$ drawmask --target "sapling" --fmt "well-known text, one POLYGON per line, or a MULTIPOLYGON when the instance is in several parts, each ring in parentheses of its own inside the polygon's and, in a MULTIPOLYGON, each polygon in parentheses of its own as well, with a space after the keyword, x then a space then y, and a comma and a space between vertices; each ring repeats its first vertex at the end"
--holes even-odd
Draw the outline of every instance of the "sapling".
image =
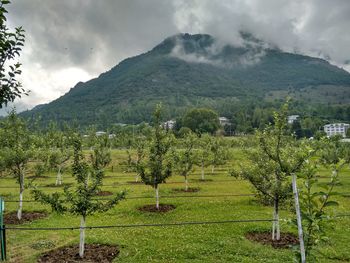
POLYGON ((212 154, 210 150, 211 146, 211 142, 212 138, 209 134, 203 134, 198 142, 198 147, 196 155, 197 157, 196 164, 201 167, 201 180, 205 180, 205 168, 209 166, 211 162, 212 154))
POLYGON ((139 165, 140 165, 145 157, 147 144, 147 141, 145 137, 139 137, 134 140, 134 147, 136 150, 136 157, 133 161, 132 163, 133 165, 133 171, 135 171, 136 173, 135 182, 138 182, 139 177, 138 173, 137 173, 139 165))
POLYGON ((197 137, 194 133, 190 132, 185 136, 185 137, 182 143, 183 144, 182 149, 177 150, 179 151, 174 151, 173 155, 173 159, 175 166, 174 165, 174 170, 179 174, 185 178, 185 191, 188 191, 188 177, 190 173, 193 169, 193 165, 195 164, 196 159, 194 149, 195 146, 197 141, 197 137))
MULTIPOLYGON (((325 230, 326 226, 330 223, 330 212, 328 208, 332 206, 336 206, 339 204, 331 198, 336 195, 334 188, 339 182, 338 173, 332 173, 330 176, 330 181, 325 185, 323 190, 316 190, 318 188, 318 178, 316 165, 310 163, 297 175, 303 182, 300 189, 300 206, 302 222, 305 257, 305 262, 315 261, 317 257, 314 252, 318 252, 317 245, 328 239, 325 230)), ((298 251, 296 254, 298 261, 302 258, 300 253, 298 251)), ((335 166, 339 167, 342 166, 345 162, 341 161, 335 166)), ((297 226, 296 219, 293 224, 297 226)))
POLYGON ((210 162, 212 166, 212 174, 214 174, 214 170, 216 166, 220 165, 224 165, 227 161, 229 157, 228 149, 225 146, 222 139, 219 137, 213 137, 211 141, 210 148, 211 153, 211 157, 210 162))
POLYGON ((87 216, 97 212, 103 212, 109 210, 121 200, 125 197, 124 191, 120 193, 112 199, 106 202, 98 200, 95 197, 100 190, 104 176, 104 172, 103 168, 106 160, 96 151, 92 154, 89 164, 85 159, 82 152, 82 145, 80 137, 76 136, 73 140, 73 147, 74 151, 73 155, 72 174, 76 181, 76 185, 74 191, 72 191, 67 187, 64 188, 64 194, 58 193, 46 194, 41 191, 36 189, 32 191, 35 199, 43 203, 50 204, 53 210, 59 213, 64 213, 66 212, 81 216, 80 231, 79 254, 82 259, 84 257, 85 241, 85 234, 86 220, 87 216))
POLYGON ((243 165, 238 173, 236 171, 233 175, 239 175, 250 182, 258 193, 269 200, 273 202, 274 208, 273 213, 272 236, 272 240, 279 240, 280 236, 279 211, 281 203, 291 197, 292 188, 291 181, 291 176, 301 170, 304 164, 313 152, 311 148, 304 142, 297 141, 295 137, 288 134, 287 123, 287 114, 288 104, 285 104, 278 113, 274 113, 274 126, 270 125, 261 132, 258 131, 255 138, 258 142, 258 148, 246 150, 246 154, 249 161, 249 165, 243 165))
POLYGON ((161 125, 161 105, 157 105, 154 114, 152 141, 150 143, 148 147, 148 155, 146 159, 140 164, 138 168, 138 172, 142 180, 146 185, 150 185, 155 189, 156 199, 156 208, 159 209, 159 184, 164 183, 167 178, 171 176, 172 172, 172 167, 171 162, 168 157, 170 151, 171 143, 171 138, 167 131, 164 130, 161 125))
POLYGON ((48 166, 51 170, 55 170, 57 174, 56 179, 55 185, 61 185, 63 180, 62 171, 71 157, 72 156, 72 152, 70 140, 73 132, 70 127, 65 127, 64 131, 59 131, 55 123, 49 123, 49 128, 44 137, 45 141, 44 148, 44 153, 48 159, 48 166))
POLYGON ((19 185, 19 205, 18 209, 17 214, 18 219, 21 220, 22 216, 23 200, 23 195, 25 188, 25 180, 24 182, 27 167, 29 162, 35 157, 34 140, 27 127, 26 123, 17 116, 13 109, 5 120, 1 124, 1 130, 0 141, 1 151, 0 153, 3 164, 10 172, 16 179, 16 180, 19 185))

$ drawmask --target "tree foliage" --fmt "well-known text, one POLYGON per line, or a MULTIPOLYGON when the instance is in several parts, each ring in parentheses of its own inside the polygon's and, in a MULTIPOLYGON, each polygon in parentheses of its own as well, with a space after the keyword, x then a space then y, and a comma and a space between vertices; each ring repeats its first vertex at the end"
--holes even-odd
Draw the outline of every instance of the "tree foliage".
POLYGON ((24 36, 24 31, 22 27, 17 27, 14 32, 10 31, 6 24, 7 20, 6 16, 7 12, 6 5, 11 2, 7 0, 1 0, 0 3, 0 108, 7 106, 8 102, 13 102, 16 97, 21 97, 22 94, 26 94, 25 90, 22 88, 21 84, 17 79, 21 72, 21 64, 18 62, 14 62, 15 59, 20 56, 20 53, 24 44, 25 37, 24 36))
POLYGON ((214 111, 210 109, 204 108, 196 108, 198 109, 194 109, 187 111, 182 120, 182 123, 184 127, 188 127, 189 128, 194 132, 198 134, 208 133, 213 134, 218 130, 220 126, 218 114, 214 111))
POLYGON ((29 132, 25 121, 24 121, 16 115, 14 109, 5 120, 1 123, 0 136, 0 143, 1 149, 0 153, 2 162, 4 167, 9 170, 16 179, 19 185, 20 198, 19 203, 18 213, 17 215, 20 220, 22 216, 22 205, 23 193, 25 189, 25 185, 24 181, 27 167, 29 162, 36 156, 36 148, 34 147, 35 139, 31 133, 29 132))
POLYGON ((291 175, 300 171, 306 161, 313 152, 311 148, 304 142, 297 141, 295 137, 291 136, 288 132, 287 121, 288 104, 286 103, 279 112, 275 112, 274 120, 274 124, 267 127, 261 132, 259 131, 255 134, 258 141, 258 149, 247 150, 247 157, 249 161, 249 165, 242 166, 240 171, 233 175, 239 175, 248 180, 258 193, 262 197, 274 204, 274 209, 272 234, 272 238, 279 240, 280 236, 279 215, 280 204, 290 197, 292 192, 291 181, 291 175))
POLYGON ((148 155, 144 162, 141 163, 138 168, 138 172, 142 180, 145 184, 153 187, 156 191, 156 205, 159 209, 158 189, 158 185, 165 182, 167 178, 172 175, 172 163, 169 159, 170 147, 171 147, 172 139, 168 132, 162 128, 161 121, 161 105, 157 105, 156 109, 154 113, 152 141, 150 143, 148 147, 148 155))
POLYGON ((187 192, 188 188, 188 179, 187 179, 189 175, 192 170, 196 160, 195 149, 197 142, 198 139, 196 135, 191 132, 192 133, 188 133, 182 141, 180 147, 181 148, 176 151, 175 150, 172 156, 174 164, 174 169, 179 175, 184 176, 185 180, 185 189, 187 192))
POLYGON ((80 244, 79 249, 80 258, 84 256, 85 232, 85 224, 87 216, 97 212, 104 212, 110 209, 125 197, 125 192, 121 192, 110 200, 106 202, 98 200, 95 198, 102 185, 104 174, 104 169, 106 162, 106 158, 105 151, 100 149, 104 147, 103 143, 99 145, 91 156, 90 162, 86 161, 82 151, 82 146, 81 139, 77 134, 73 140, 74 155, 73 155, 72 174, 76 182, 76 188, 72 191, 67 187, 64 188, 64 193, 59 193, 47 194, 37 189, 32 191, 35 199, 50 205, 53 211, 60 213, 64 213, 66 212, 81 216, 80 244))

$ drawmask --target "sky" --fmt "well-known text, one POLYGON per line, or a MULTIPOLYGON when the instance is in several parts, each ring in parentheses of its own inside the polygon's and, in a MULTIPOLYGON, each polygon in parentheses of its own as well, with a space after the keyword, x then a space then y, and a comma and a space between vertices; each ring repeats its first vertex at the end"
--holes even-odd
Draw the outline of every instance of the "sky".
MULTIPOLYGON (((350 0, 344 0, 185 0, 43 0, 13 0, 8 7, 8 27, 13 28, 21 25, 25 29, 26 41, 19 60, 23 65, 20 80, 24 88, 30 91, 29 95, 16 100, 15 104, 18 111, 29 109, 36 105, 50 102, 66 93, 80 81, 85 81, 97 77, 126 58, 148 51, 168 37, 178 33, 208 33, 226 44, 240 45, 240 31, 250 32, 257 37, 288 52, 294 52, 326 59, 350 72, 350 0)), ((7 110, 2 109, 0 115, 7 110)))

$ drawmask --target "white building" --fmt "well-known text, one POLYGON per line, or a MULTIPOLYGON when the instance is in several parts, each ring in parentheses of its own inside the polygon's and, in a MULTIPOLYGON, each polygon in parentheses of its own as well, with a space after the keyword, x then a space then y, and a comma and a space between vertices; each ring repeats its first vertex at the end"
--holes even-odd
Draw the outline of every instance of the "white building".
POLYGON ((97 136, 101 136, 106 134, 106 132, 102 131, 97 131, 95 135, 97 136))
POLYGON ((163 123, 163 128, 166 129, 173 129, 176 123, 176 121, 174 120, 169 120, 163 123))
POLYGON ((346 133, 349 128, 350 125, 345 123, 335 123, 333 124, 328 124, 324 126, 324 130, 327 135, 328 136, 330 137, 336 135, 341 135, 342 137, 346 137, 346 133))
POLYGON ((291 115, 289 116, 288 117, 288 124, 291 124, 295 121, 301 116, 297 115, 291 115))
POLYGON ((230 125, 231 124, 229 119, 225 117, 219 117, 219 121, 221 126, 230 125))

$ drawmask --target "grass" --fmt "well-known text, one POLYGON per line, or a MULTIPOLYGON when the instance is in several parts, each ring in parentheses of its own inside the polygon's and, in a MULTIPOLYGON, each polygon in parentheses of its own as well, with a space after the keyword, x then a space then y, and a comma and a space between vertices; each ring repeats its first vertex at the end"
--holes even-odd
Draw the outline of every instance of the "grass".
MULTIPOLYGON (((126 189, 129 197, 142 196, 151 198, 139 199, 127 199, 108 212, 91 216, 87 220, 87 226, 127 224, 158 223, 165 223, 191 221, 210 221, 242 219, 272 219, 272 207, 258 205, 252 196, 236 197, 232 196, 222 197, 198 197, 203 195, 248 194, 252 190, 248 183, 228 176, 228 168, 242 161, 242 154, 239 149, 234 149, 234 160, 224 167, 218 167, 212 176, 209 167, 206 172, 206 178, 214 181, 201 182, 195 179, 200 179, 200 169, 195 170, 190 176, 190 187, 199 187, 201 191, 194 193, 173 193, 174 188, 184 187, 183 178, 179 176, 172 176, 167 184, 160 185, 161 203, 176 204, 176 209, 165 214, 156 214, 140 212, 136 209, 142 205, 154 203, 154 192, 150 186, 124 183, 135 180, 135 174, 123 172, 124 168, 117 160, 126 159, 125 152, 120 150, 113 150, 113 173, 110 166, 107 170, 103 190, 115 192, 126 189), (166 198, 161 196, 182 196, 178 198, 166 198), (187 195, 196 197, 188 198, 187 195)), ((98 243, 117 244, 120 248, 120 254, 115 262, 253 262, 292 262, 294 253, 289 249, 277 249, 249 241, 244 236, 246 232, 256 230, 269 230, 272 223, 264 222, 255 222, 251 223, 236 223, 205 225, 194 225, 163 227, 120 228, 87 230, 87 243, 98 243)), ((79 230, 49 231, 25 231, 7 230, 7 241, 9 262, 35 262, 37 257, 43 252, 56 247, 79 242, 79 230)), ((328 230, 329 242, 320 246, 323 256, 319 258, 319 262, 350 262, 350 245, 350 217, 343 217, 332 222, 328 230)), ((23 227, 60 227, 79 226, 79 218, 71 215, 59 215, 52 213, 47 218, 23 225, 23 227)), ((350 192, 350 172, 348 168, 341 175, 342 184, 336 187, 338 192, 350 192)), ((340 207, 333 208, 335 213, 347 213, 350 209, 350 197, 339 197, 340 207)), ((18 200, 18 188, 0 188, 0 196, 4 196, 8 200, 18 200)), ((50 207, 36 203, 24 203, 24 209, 28 211, 41 210, 50 211, 50 207)), ((54 174, 47 174, 51 177, 35 180, 36 185, 47 185, 55 182, 54 174)), ((17 187, 14 179, 10 178, 0 179, 0 187, 17 187)), ((282 225, 282 232, 295 232, 291 225, 283 220, 282 225)), ((293 218, 293 211, 285 210, 281 211, 281 218, 293 218)), ((16 210, 18 204, 7 202, 6 212, 16 210)), ((69 174, 64 174, 64 183, 72 183, 73 181, 69 174)), ((42 188, 47 192, 53 192, 63 190, 60 188, 42 188)), ((327 169, 320 169, 320 175, 326 175, 330 173, 327 169)), ((24 199, 32 199, 27 189, 24 195, 24 199)), ((320 179, 321 183, 326 183, 328 179, 320 179)))

